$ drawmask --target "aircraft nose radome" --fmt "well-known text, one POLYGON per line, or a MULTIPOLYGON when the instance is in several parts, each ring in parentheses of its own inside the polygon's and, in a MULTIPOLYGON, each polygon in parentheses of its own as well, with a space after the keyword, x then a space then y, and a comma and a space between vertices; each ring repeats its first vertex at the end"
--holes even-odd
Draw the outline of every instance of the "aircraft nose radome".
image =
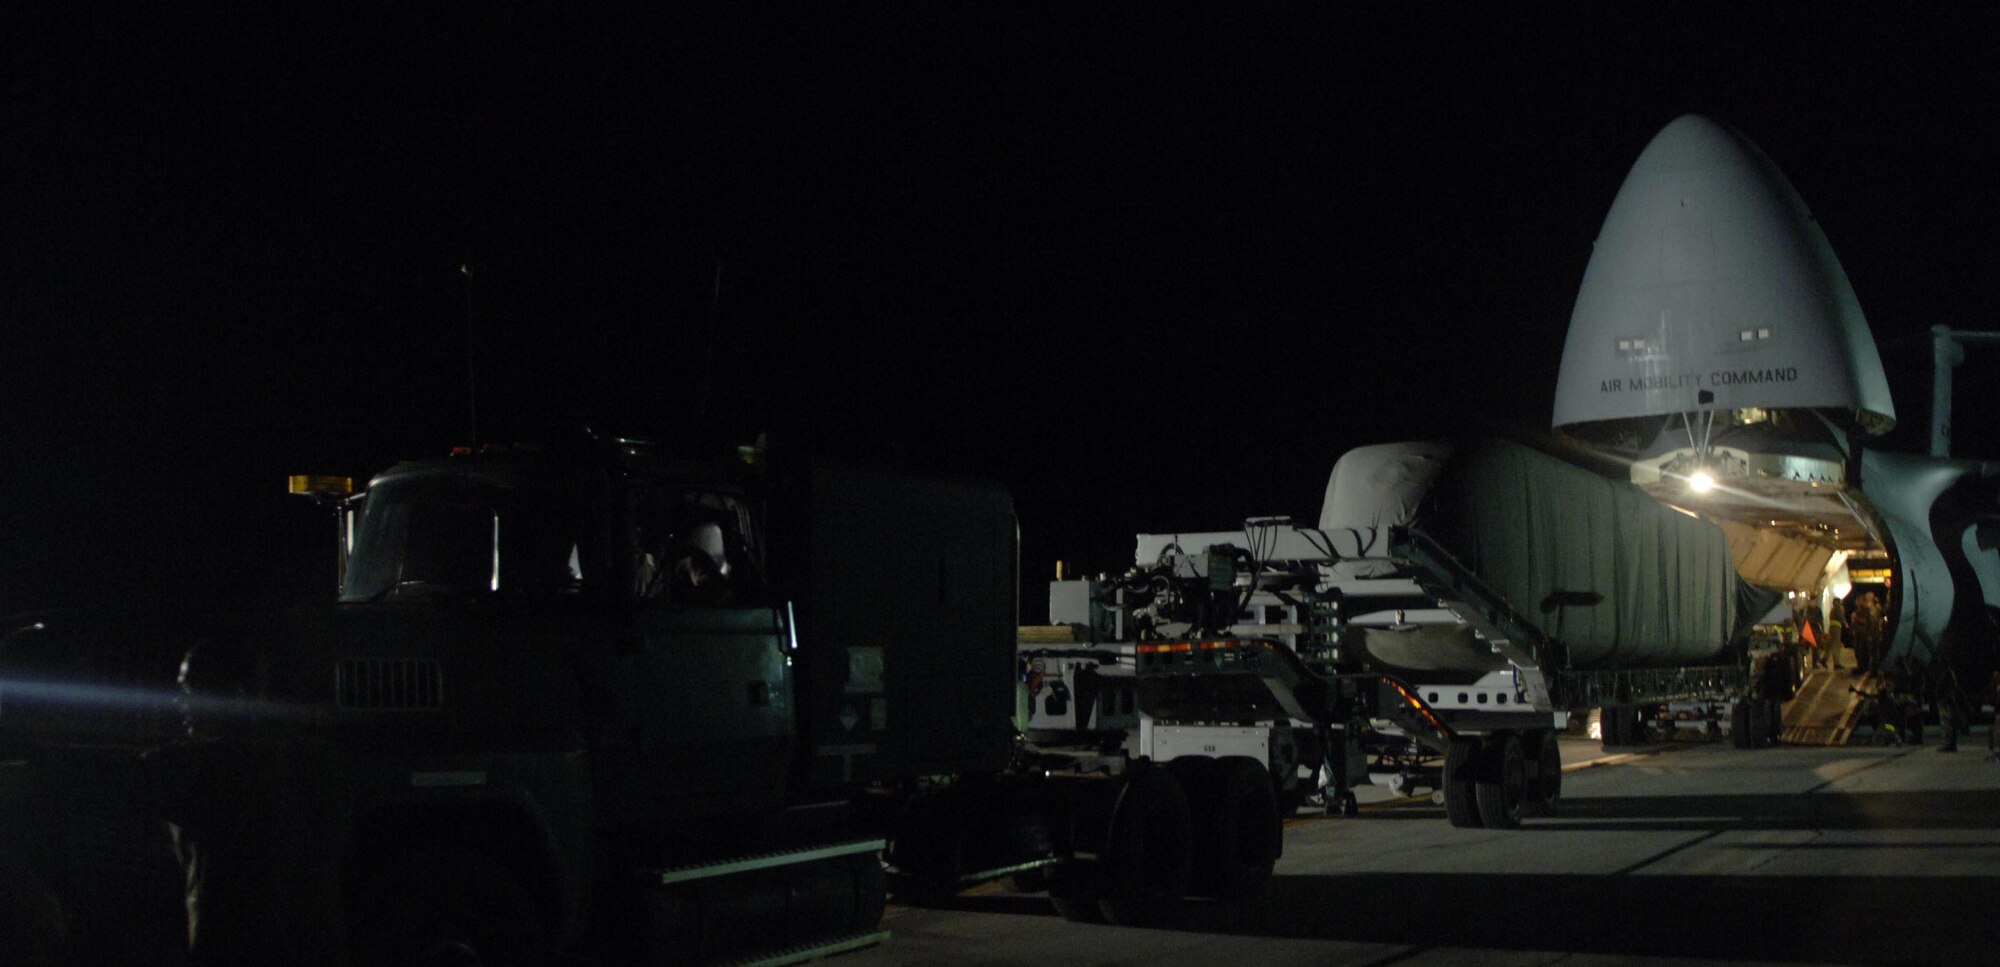
POLYGON ((1649 143, 1632 169, 1632 174, 1702 166, 1742 160, 1745 154, 1745 142, 1731 129, 1705 116, 1690 114, 1679 117, 1662 129, 1649 143))
POLYGON ((1571 319, 1558 382, 1553 424, 1558 427, 1598 421, 1744 408, 1820 408, 1853 412, 1867 429, 1885 430, 1895 418, 1876 348, 1850 284, 1824 235, 1782 173, 1749 139, 1723 123, 1689 114, 1669 123, 1644 149, 1621 186, 1596 240, 1571 319))

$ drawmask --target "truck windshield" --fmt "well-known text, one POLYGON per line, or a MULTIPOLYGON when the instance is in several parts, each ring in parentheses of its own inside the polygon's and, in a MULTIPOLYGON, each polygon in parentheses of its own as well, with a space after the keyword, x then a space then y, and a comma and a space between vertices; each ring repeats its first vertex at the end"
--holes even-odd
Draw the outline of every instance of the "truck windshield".
POLYGON ((513 468, 476 466, 406 474, 373 484, 357 531, 341 596, 344 601, 372 601, 406 596, 523 595, 573 595, 581 592, 601 569, 583 489, 533 478, 513 468))

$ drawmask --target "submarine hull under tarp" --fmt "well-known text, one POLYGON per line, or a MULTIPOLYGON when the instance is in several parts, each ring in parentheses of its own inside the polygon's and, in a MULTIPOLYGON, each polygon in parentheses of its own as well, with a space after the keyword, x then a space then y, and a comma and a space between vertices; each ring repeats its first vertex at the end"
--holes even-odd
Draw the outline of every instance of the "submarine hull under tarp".
MULTIPOLYGON (((1670 508, 1630 483, 1611 480, 1538 450, 1508 441, 1480 440, 1447 445, 1430 442, 1362 447, 1344 455, 1335 468, 1320 521, 1323 530, 1403 525, 1425 534, 1474 573, 1516 611, 1566 647, 1567 667, 1578 669, 1655 668, 1705 664, 1718 657, 1731 637, 1736 615, 1737 578, 1727 537, 1717 525, 1670 508), (1595 601, 1543 608, 1559 598, 1595 601)), ((1491 669, 1495 657, 1489 647, 1465 631, 1464 661, 1454 663, 1433 635, 1410 637, 1405 649, 1394 633, 1365 635, 1368 655, 1378 666, 1475 672, 1491 669)))
POLYGON ((1489 673, 1509 668, 1505 658, 1474 638, 1465 628, 1454 624, 1388 628, 1374 627, 1350 627, 1342 630, 1339 637, 1343 651, 1363 661, 1371 668, 1405 678, 1429 683, 1468 684, 1489 673))

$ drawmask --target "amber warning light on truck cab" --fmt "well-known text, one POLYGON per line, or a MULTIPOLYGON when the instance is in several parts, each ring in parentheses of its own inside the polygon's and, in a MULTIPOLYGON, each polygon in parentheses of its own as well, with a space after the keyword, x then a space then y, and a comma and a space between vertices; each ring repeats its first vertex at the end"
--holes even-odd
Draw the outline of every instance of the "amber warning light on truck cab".
POLYGON ((292 494, 310 496, 318 498, 343 497, 353 494, 352 478, 327 475, 291 475, 288 479, 288 492, 292 494))

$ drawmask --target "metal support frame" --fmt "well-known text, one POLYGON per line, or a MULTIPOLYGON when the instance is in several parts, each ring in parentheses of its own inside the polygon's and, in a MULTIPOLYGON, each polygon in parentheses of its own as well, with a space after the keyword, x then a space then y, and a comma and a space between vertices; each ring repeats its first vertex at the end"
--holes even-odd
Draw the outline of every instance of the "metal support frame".
POLYGON ((1475 575, 1428 536, 1408 527, 1396 527, 1391 530, 1390 551, 1393 558, 1414 567, 1416 581, 1444 607, 1466 622, 1471 629, 1518 668, 1520 685, 1531 707, 1542 710, 1554 709, 1544 670, 1560 667, 1561 647, 1475 575))
POLYGON ((1671 668, 1592 671, 1559 671, 1553 674, 1551 683, 1554 696, 1564 707, 1579 708, 1696 699, 1719 695, 1742 695, 1748 688, 1748 671, 1742 667, 1727 665, 1671 668))
POLYGON ((2000 332, 1981 332, 1955 331, 1944 325, 1932 327, 1933 359, 1930 452, 1932 457, 1945 458, 1950 457, 1950 431, 1953 389, 1953 370, 1965 361, 1964 346, 1968 344, 2000 345, 2000 332))
MULTIPOLYGON (((1292 719, 1338 729, 1355 720, 1380 717, 1392 721, 1414 740, 1442 753, 1454 731, 1420 696, 1415 688, 1391 676, 1376 673, 1326 674, 1315 670, 1290 649, 1269 640, 1256 639, 1142 645, 1139 656, 1140 706, 1147 714, 1162 720, 1174 720, 1187 709, 1166 709, 1152 705, 1145 683, 1172 678, 1253 681, 1261 686, 1262 706, 1292 719)), ((1233 696, 1239 700, 1246 694, 1238 690, 1233 696)))

